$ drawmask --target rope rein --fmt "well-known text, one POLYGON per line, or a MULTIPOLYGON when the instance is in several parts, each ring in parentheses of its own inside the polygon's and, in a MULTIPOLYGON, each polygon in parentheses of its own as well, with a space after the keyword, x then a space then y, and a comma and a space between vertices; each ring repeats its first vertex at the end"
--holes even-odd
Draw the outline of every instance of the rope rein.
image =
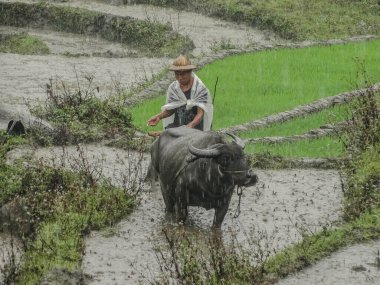
POLYGON ((237 207, 235 211, 235 213, 233 217, 234 219, 238 218, 241 212, 240 205, 241 207, 241 199, 243 191, 243 187, 238 185, 236 189, 237 194, 239 198, 237 207))

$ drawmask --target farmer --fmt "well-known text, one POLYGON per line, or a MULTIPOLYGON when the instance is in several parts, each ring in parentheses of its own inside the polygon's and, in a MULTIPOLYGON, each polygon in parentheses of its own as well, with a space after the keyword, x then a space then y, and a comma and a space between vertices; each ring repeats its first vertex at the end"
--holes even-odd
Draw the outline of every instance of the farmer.
MULTIPOLYGON (((190 128, 194 128, 205 131, 210 130, 212 121, 213 111, 213 107, 211 98, 209 91, 201 80, 197 77, 193 71, 197 66, 192 65, 188 56, 180 55, 174 60, 172 66, 168 69, 174 72, 176 79, 168 88, 165 105, 161 107, 161 112, 158 114, 150 118, 147 123, 150 126, 156 126, 160 120, 163 120, 163 125, 165 129, 185 125, 190 128)), ((150 132, 149 134, 153 136, 159 136, 161 132, 150 132)))

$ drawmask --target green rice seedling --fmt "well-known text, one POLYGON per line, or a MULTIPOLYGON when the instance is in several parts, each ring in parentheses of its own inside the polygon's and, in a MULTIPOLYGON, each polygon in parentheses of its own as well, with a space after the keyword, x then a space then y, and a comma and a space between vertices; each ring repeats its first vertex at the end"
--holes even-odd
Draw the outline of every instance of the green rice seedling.
MULTIPOLYGON (((197 73, 208 86, 213 86, 216 77, 219 76, 218 96, 215 101, 214 125, 216 129, 251 121, 268 115, 291 109, 298 105, 305 104, 329 96, 354 89, 352 82, 358 82, 357 74, 358 64, 358 58, 365 62, 368 75, 373 82, 380 81, 380 73, 378 67, 380 63, 378 52, 380 45, 380 40, 376 41, 332 46, 318 46, 301 49, 286 49, 271 51, 266 51, 230 57, 207 66, 197 73)), ((362 80, 358 86, 366 85, 362 80)))
POLYGON ((344 152, 344 148, 342 142, 338 138, 328 137, 312 140, 306 140, 294 142, 288 142, 272 144, 266 143, 251 144, 247 145, 245 149, 246 153, 253 154, 263 154, 268 153, 271 155, 286 157, 303 157, 318 158, 316 157, 331 158, 338 157, 342 156, 344 152))
MULTIPOLYGON (((300 49, 284 49, 265 51, 229 57, 206 66, 196 74, 211 88, 215 83, 216 78, 219 77, 218 91, 214 104, 214 117, 213 128, 218 129, 247 122, 273 114, 291 109, 299 105, 309 103, 316 100, 365 86, 365 80, 357 74, 358 62, 365 65, 367 77, 373 82, 380 82, 380 58, 377 53, 380 48, 380 40, 374 40, 365 42, 328 46, 317 46, 300 49)), ((163 95, 134 108, 131 111, 135 125, 144 131, 148 130, 146 123, 149 117, 159 112, 165 100, 163 95)))

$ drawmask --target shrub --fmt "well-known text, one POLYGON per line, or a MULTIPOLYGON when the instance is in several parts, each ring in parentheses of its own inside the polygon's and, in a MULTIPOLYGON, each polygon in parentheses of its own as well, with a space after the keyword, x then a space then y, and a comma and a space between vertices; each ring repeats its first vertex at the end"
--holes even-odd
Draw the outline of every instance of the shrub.
POLYGON ((117 135, 121 135, 130 139, 134 133, 134 129, 131 120, 131 116, 125 107, 121 98, 115 97, 103 100, 97 97, 98 89, 92 86, 93 77, 89 76, 85 78, 88 86, 80 86, 79 79, 77 87, 69 87, 63 82, 50 80, 50 82, 47 86, 47 99, 45 105, 32 108, 32 112, 39 117, 52 122, 55 128, 54 132, 50 133, 51 137, 47 138, 45 133, 38 129, 32 130, 31 134, 36 141, 43 145, 51 142, 59 145, 63 144, 83 142, 92 142, 104 138, 113 138, 117 135))

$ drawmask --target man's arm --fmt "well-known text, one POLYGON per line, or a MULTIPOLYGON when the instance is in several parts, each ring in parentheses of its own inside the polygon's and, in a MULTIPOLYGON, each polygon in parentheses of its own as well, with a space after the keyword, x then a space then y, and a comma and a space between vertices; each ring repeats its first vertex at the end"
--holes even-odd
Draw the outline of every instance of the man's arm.
POLYGON ((174 110, 165 110, 160 113, 150 118, 147 123, 149 126, 153 126, 157 125, 160 120, 164 118, 166 118, 170 116, 174 113, 174 110))

